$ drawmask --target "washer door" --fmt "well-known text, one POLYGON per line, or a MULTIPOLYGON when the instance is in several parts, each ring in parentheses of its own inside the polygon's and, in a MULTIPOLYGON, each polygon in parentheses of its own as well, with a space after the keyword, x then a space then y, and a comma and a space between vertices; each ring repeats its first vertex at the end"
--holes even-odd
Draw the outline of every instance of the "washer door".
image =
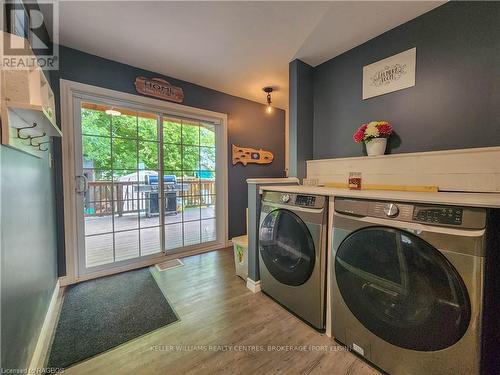
POLYGON ((340 244, 335 257, 335 270, 338 287, 345 303, 356 318, 370 331, 387 342, 399 347, 421 351, 433 351, 446 348, 457 342, 467 330, 471 316, 470 302, 466 288, 457 271, 439 251, 417 236, 401 230, 385 227, 368 227, 352 233, 340 244))
POLYGON ((315 248, 313 239, 307 226, 297 215, 290 211, 285 209, 276 209, 268 214, 261 223, 260 232, 259 244, 261 257, 270 274, 281 283, 292 286, 299 286, 306 282, 310 277, 313 271, 315 262, 315 248))

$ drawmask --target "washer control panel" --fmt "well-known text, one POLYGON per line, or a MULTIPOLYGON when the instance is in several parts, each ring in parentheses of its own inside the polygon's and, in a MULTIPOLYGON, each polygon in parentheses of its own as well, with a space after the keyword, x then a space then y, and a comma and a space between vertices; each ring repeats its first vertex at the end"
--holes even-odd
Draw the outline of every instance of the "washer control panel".
POLYGON ((445 207, 441 206, 437 207, 427 206, 421 206, 415 205, 413 213, 413 220, 419 222, 453 225, 461 225, 463 217, 463 209, 459 207, 451 207, 453 206, 445 207))
POLYGON ((281 202, 284 203, 288 203, 290 200, 290 194, 286 193, 282 193, 280 197, 281 202))
POLYGON ((316 198, 315 196, 303 195, 297 195, 295 200, 295 204, 300 206, 313 207, 315 206, 316 202, 316 198))
POLYGON ((262 194, 262 201, 271 204, 277 204, 281 205, 302 207, 310 209, 322 209, 328 205, 328 197, 319 195, 300 194, 289 192, 264 191, 262 194))

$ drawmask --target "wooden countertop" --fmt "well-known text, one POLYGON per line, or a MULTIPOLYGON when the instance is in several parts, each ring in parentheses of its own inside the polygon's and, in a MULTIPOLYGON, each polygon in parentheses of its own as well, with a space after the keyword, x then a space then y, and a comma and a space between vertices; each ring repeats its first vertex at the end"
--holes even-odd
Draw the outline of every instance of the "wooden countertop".
POLYGON ((288 177, 286 178, 250 178, 246 180, 248 184, 267 184, 290 183, 294 183, 298 184, 299 182, 298 178, 294 177, 288 177))
POLYGON ((374 190, 354 190, 324 187, 299 185, 295 186, 276 186, 270 185, 268 186, 262 186, 260 190, 285 192, 292 193, 299 193, 321 195, 333 197, 345 197, 386 200, 406 202, 439 204, 480 207, 500 208, 500 193, 474 193, 452 192, 418 192, 396 191, 374 190))

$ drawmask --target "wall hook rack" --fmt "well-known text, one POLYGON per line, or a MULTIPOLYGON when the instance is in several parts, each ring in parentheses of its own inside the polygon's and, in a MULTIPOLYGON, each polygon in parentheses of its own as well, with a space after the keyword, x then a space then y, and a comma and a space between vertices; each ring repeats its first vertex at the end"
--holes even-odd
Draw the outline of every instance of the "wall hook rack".
MULTIPOLYGON (((29 135, 25 137, 21 136, 21 130, 30 129, 36 128, 37 124, 38 123, 34 122, 33 125, 25 127, 17 128, 17 137, 22 140, 25 140, 33 138, 31 137, 33 136, 29 135)), ((31 144, 31 141, 30 142, 31 144)))
POLYGON ((35 139, 42 138, 46 136, 46 131, 45 133, 44 131, 42 135, 35 136, 31 136, 29 140, 30 144, 30 146, 37 147, 38 147, 40 143, 36 143, 36 144, 33 143, 33 139, 35 139))
POLYGON ((43 152, 48 151, 48 148, 42 148, 41 146, 45 144, 51 143, 51 140, 48 141, 40 142, 37 144, 39 150, 43 152))

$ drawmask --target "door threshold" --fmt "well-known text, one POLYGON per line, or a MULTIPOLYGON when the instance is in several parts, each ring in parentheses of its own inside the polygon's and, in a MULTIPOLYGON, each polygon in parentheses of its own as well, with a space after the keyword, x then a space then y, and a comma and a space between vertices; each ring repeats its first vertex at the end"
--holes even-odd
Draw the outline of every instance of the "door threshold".
POLYGON ((217 244, 198 249, 189 250, 176 252, 145 260, 132 264, 116 267, 101 271, 94 272, 77 276, 77 277, 72 278, 65 276, 60 277, 59 280, 61 286, 65 286, 85 281, 128 271, 154 265, 158 263, 174 259, 187 257, 224 248, 225 248, 225 244, 217 244))

